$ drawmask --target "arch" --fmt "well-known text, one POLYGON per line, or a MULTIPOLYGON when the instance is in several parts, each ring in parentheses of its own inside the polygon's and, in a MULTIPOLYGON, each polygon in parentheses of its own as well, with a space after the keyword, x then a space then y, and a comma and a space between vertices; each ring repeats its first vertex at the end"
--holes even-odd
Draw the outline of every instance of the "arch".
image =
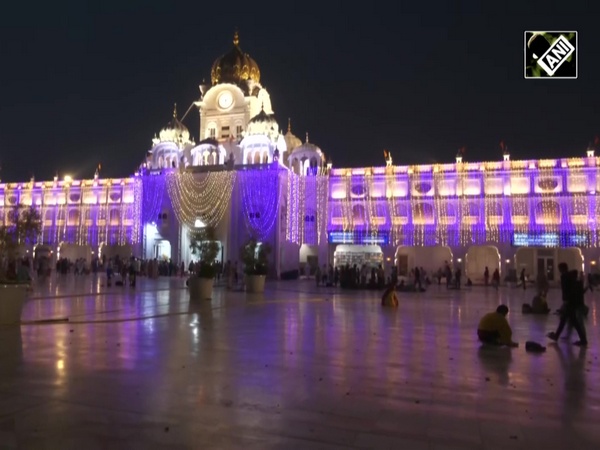
POLYGON ((433 246, 427 247, 399 246, 396 250, 395 261, 399 276, 409 276, 410 270, 416 267, 422 267, 430 274, 438 270, 441 266, 442 270, 446 264, 453 266, 453 254, 450 246, 433 246))
POLYGON ((421 202, 415 204, 412 209, 413 220, 413 224, 419 225, 430 224, 434 224, 434 209, 432 204, 427 202, 421 202))
POLYGON ((498 217, 502 217, 503 215, 503 210, 502 206, 500 202, 486 202, 486 214, 488 217, 493 216, 498 217))
POLYGON ((490 283, 493 272, 497 269, 501 272, 501 256, 498 248, 494 245, 483 245, 479 246, 472 246, 468 248, 465 258, 465 274, 473 282, 483 284, 485 268, 487 267, 489 272, 489 277, 490 283))
POLYGON ((50 225, 53 223, 55 210, 53 209, 49 209, 44 213, 44 217, 45 225, 50 225))
POLYGON ((132 256, 133 252, 131 245, 127 244, 123 245, 110 245, 105 243, 107 242, 102 242, 99 246, 98 256, 101 258, 106 258, 106 260, 113 258, 118 257, 123 260, 129 259, 132 256))
POLYGON ((255 150, 253 153, 253 164, 260 164, 261 160, 261 155, 259 151, 255 150))
POLYGON ((304 243, 299 248, 299 255, 300 275, 314 275, 316 269, 319 265, 318 252, 318 246, 304 243))
POLYGON ((70 209, 68 213, 67 222, 67 226, 75 226, 79 225, 80 217, 80 213, 78 209, 70 209))
POLYGON ((415 192, 419 195, 425 195, 429 194, 432 190, 433 186, 433 181, 419 181, 414 183, 413 188, 415 192))
POLYGON ((87 263, 91 262, 92 256, 92 248, 88 245, 79 245, 65 242, 61 242, 59 246, 58 255, 59 258, 65 258, 73 262, 77 260, 83 258, 87 263))
POLYGON ((297 158, 293 158, 292 163, 292 172, 298 175, 300 175, 300 163, 298 159, 297 158))
POLYGON ((118 226, 120 223, 120 213, 119 209, 114 208, 110 210, 109 215, 109 225, 112 226, 118 226))
POLYGON ((365 264, 369 267, 376 267, 384 264, 383 257, 383 252, 381 246, 377 245, 366 245, 340 244, 336 246, 334 253, 334 266, 338 267, 347 265, 351 267, 356 264, 357 267, 361 267, 365 264))
POLYGON ((535 217, 536 223, 541 224, 560 224, 561 220, 561 207, 559 203, 553 200, 542 200, 537 202, 535 206, 535 217))
POLYGON ((262 162, 263 164, 267 164, 269 161, 269 156, 268 151, 263 151, 262 154, 262 162))
POLYGON ((354 205, 352 208, 352 213, 353 223, 356 224, 361 224, 365 222, 365 208, 364 206, 359 204, 360 205, 354 205))

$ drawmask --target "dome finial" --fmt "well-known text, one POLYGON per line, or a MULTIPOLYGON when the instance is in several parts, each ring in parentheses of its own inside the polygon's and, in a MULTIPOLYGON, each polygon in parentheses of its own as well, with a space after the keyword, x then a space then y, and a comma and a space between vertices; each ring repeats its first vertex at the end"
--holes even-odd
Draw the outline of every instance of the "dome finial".
POLYGON ((290 133, 291 133, 291 118, 288 118, 288 125, 287 132, 290 133))
POLYGON ((239 44, 239 33, 237 29, 237 27, 234 32, 233 44, 236 46, 240 45, 239 44))
POLYGON ((306 143, 309 143, 309 135, 307 131, 306 134, 306 143))
POLYGON ((264 111, 264 102, 262 102, 261 105, 261 111, 264 111))
POLYGON ((177 103, 174 103, 173 112, 173 118, 177 119, 177 103))

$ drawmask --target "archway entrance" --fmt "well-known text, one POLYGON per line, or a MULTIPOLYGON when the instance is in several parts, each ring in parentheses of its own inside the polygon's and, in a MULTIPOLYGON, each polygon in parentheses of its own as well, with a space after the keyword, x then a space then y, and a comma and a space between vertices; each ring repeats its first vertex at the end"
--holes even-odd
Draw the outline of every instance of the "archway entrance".
POLYGON ((497 268, 500 272, 501 266, 501 257, 498 248, 492 245, 485 245, 483 246, 473 246, 468 249, 465 259, 465 275, 475 283, 484 283, 484 275, 485 269, 487 266, 489 272, 490 282, 493 273, 497 268))
POLYGON ((383 253, 381 247, 378 245, 363 245, 341 244, 336 247, 334 254, 334 266, 338 267, 347 265, 351 267, 355 266, 360 267, 366 264, 369 268, 374 267, 378 267, 380 264, 383 265, 383 253))
POLYGON ((154 244, 153 253, 153 257, 159 260, 170 260, 172 257, 172 250, 171 246, 170 241, 162 239, 164 240, 156 240, 154 244))
POLYGON ((107 261, 112 258, 116 258, 117 257, 122 260, 127 260, 132 256, 133 252, 132 248, 129 244, 123 245, 109 245, 105 243, 101 243, 99 249, 99 256, 103 262, 107 261))
POLYGON ((314 245, 304 244, 300 246, 299 253, 299 257, 300 275, 314 275, 316 270, 319 265, 318 250, 318 246, 314 245))
POLYGON ((448 264, 452 264, 453 255, 450 247, 446 246, 417 247, 399 246, 396 252, 396 265, 399 276, 408 276, 411 270, 417 267, 422 267, 430 274, 444 268, 448 264))

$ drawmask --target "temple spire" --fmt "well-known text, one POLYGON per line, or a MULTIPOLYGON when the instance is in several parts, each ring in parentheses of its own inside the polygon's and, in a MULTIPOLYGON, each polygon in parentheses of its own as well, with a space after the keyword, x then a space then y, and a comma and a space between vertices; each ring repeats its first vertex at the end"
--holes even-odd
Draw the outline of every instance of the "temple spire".
POLYGON ((239 33, 237 29, 237 27, 234 32, 233 43, 236 46, 240 45, 239 44, 239 33))
POLYGON ((288 125, 287 132, 290 133, 291 133, 291 118, 288 118, 288 125))
POLYGON ((309 135, 307 131, 306 134, 306 143, 309 143, 309 135))
POLYGON ((174 103, 173 112, 173 118, 177 119, 177 103, 174 103))

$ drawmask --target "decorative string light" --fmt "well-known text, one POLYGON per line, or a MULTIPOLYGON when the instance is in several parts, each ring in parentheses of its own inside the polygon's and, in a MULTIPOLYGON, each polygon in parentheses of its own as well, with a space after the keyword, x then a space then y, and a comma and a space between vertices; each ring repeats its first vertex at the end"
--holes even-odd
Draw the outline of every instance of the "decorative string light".
POLYGON ((378 219, 377 204, 378 200, 373 197, 374 190, 373 181, 373 177, 371 171, 368 171, 364 178, 363 193, 364 191, 367 205, 367 209, 365 212, 365 227, 367 232, 372 235, 377 235, 379 230, 378 219))
POLYGON ((299 177, 298 184, 298 214, 297 218, 299 226, 298 227, 298 239, 297 243, 301 245, 305 243, 305 224, 304 217, 306 209, 306 184, 304 181, 304 176, 299 177))
MULTIPOLYGON (((134 191, 133 214, 133 218, 132 239, 133 243, 139 243, 141 240, 141 236, 143 232, 143 225, 148 222, 144 222, 144 211, 146 210, 145 203, 142 203, 143 196, 145 195, 145 191, 143 183, 143 179, 136 175, 134 182, 134 191)), ((161 176, 162 190, 156 193, 157 197, 160 197, 162 207, 162 200, 164 189, 165 179, 164 181, 164 176, 161 176)), ((152 216, 156 217, 160 208, 152 216)))
MULTIPOLYGON (((141 220, 142 224, 146 224, 155 221, 162 207, 166 177, 165 175, 161 173, 156 175, 149 172, 141 177, 142 205, 142 215, 141 220)), ((136 188, 139 192, 139 178, 136 178, 136 188)))
POLYGON ((235 181, 236 171, 208 172, 202 181, 197 181, 192 173, 174 171, 166 175, 167 187, 172 206, 179 222, 191 228, 195 226, 195 221, 199 219, 209 226, 216 226, 222 218, 229 204, 235 181))
POLYGON ((316 200, 317 206, 316 210, 317 216, 316 220, 317 222, 317 244, 320 244, 322 232, 327 220, 328 216, 327 214, 329 209, 328 207, 329 191, 329 176, 321 175, 316 176, 317 188, 317 193, 316 200))
POLYGON ((343 232, 353 231, 353 224, 354 224, 352 207, 351 202, 351 174, 349 171, 344 178, 343 176, 344 190, 345 194, 342 202, 343 232))
POLYGON ((389 222, 390 220, 390 242, 394 245, 396 245, 398 239, 396 230, 397 224, 394 197, 394 183, 393 166, 386 166, 385 183, 385 194, 387 203, 389 222))
POLYGON ((279 170, 265 169, 267 170, 249 170, 241 173, 242 196, 245 220, 248 232, 253 236, 260 240, 264 240, 270 233, 276 221, 277 215, 279 208, 279 170))
POLYGON ((299 243, 299 218, 300 214, 299 209, 299 176, 291 172, 288 175, 288 185, 287 208, 287 217, 286 238, 288 242, 299 243))

